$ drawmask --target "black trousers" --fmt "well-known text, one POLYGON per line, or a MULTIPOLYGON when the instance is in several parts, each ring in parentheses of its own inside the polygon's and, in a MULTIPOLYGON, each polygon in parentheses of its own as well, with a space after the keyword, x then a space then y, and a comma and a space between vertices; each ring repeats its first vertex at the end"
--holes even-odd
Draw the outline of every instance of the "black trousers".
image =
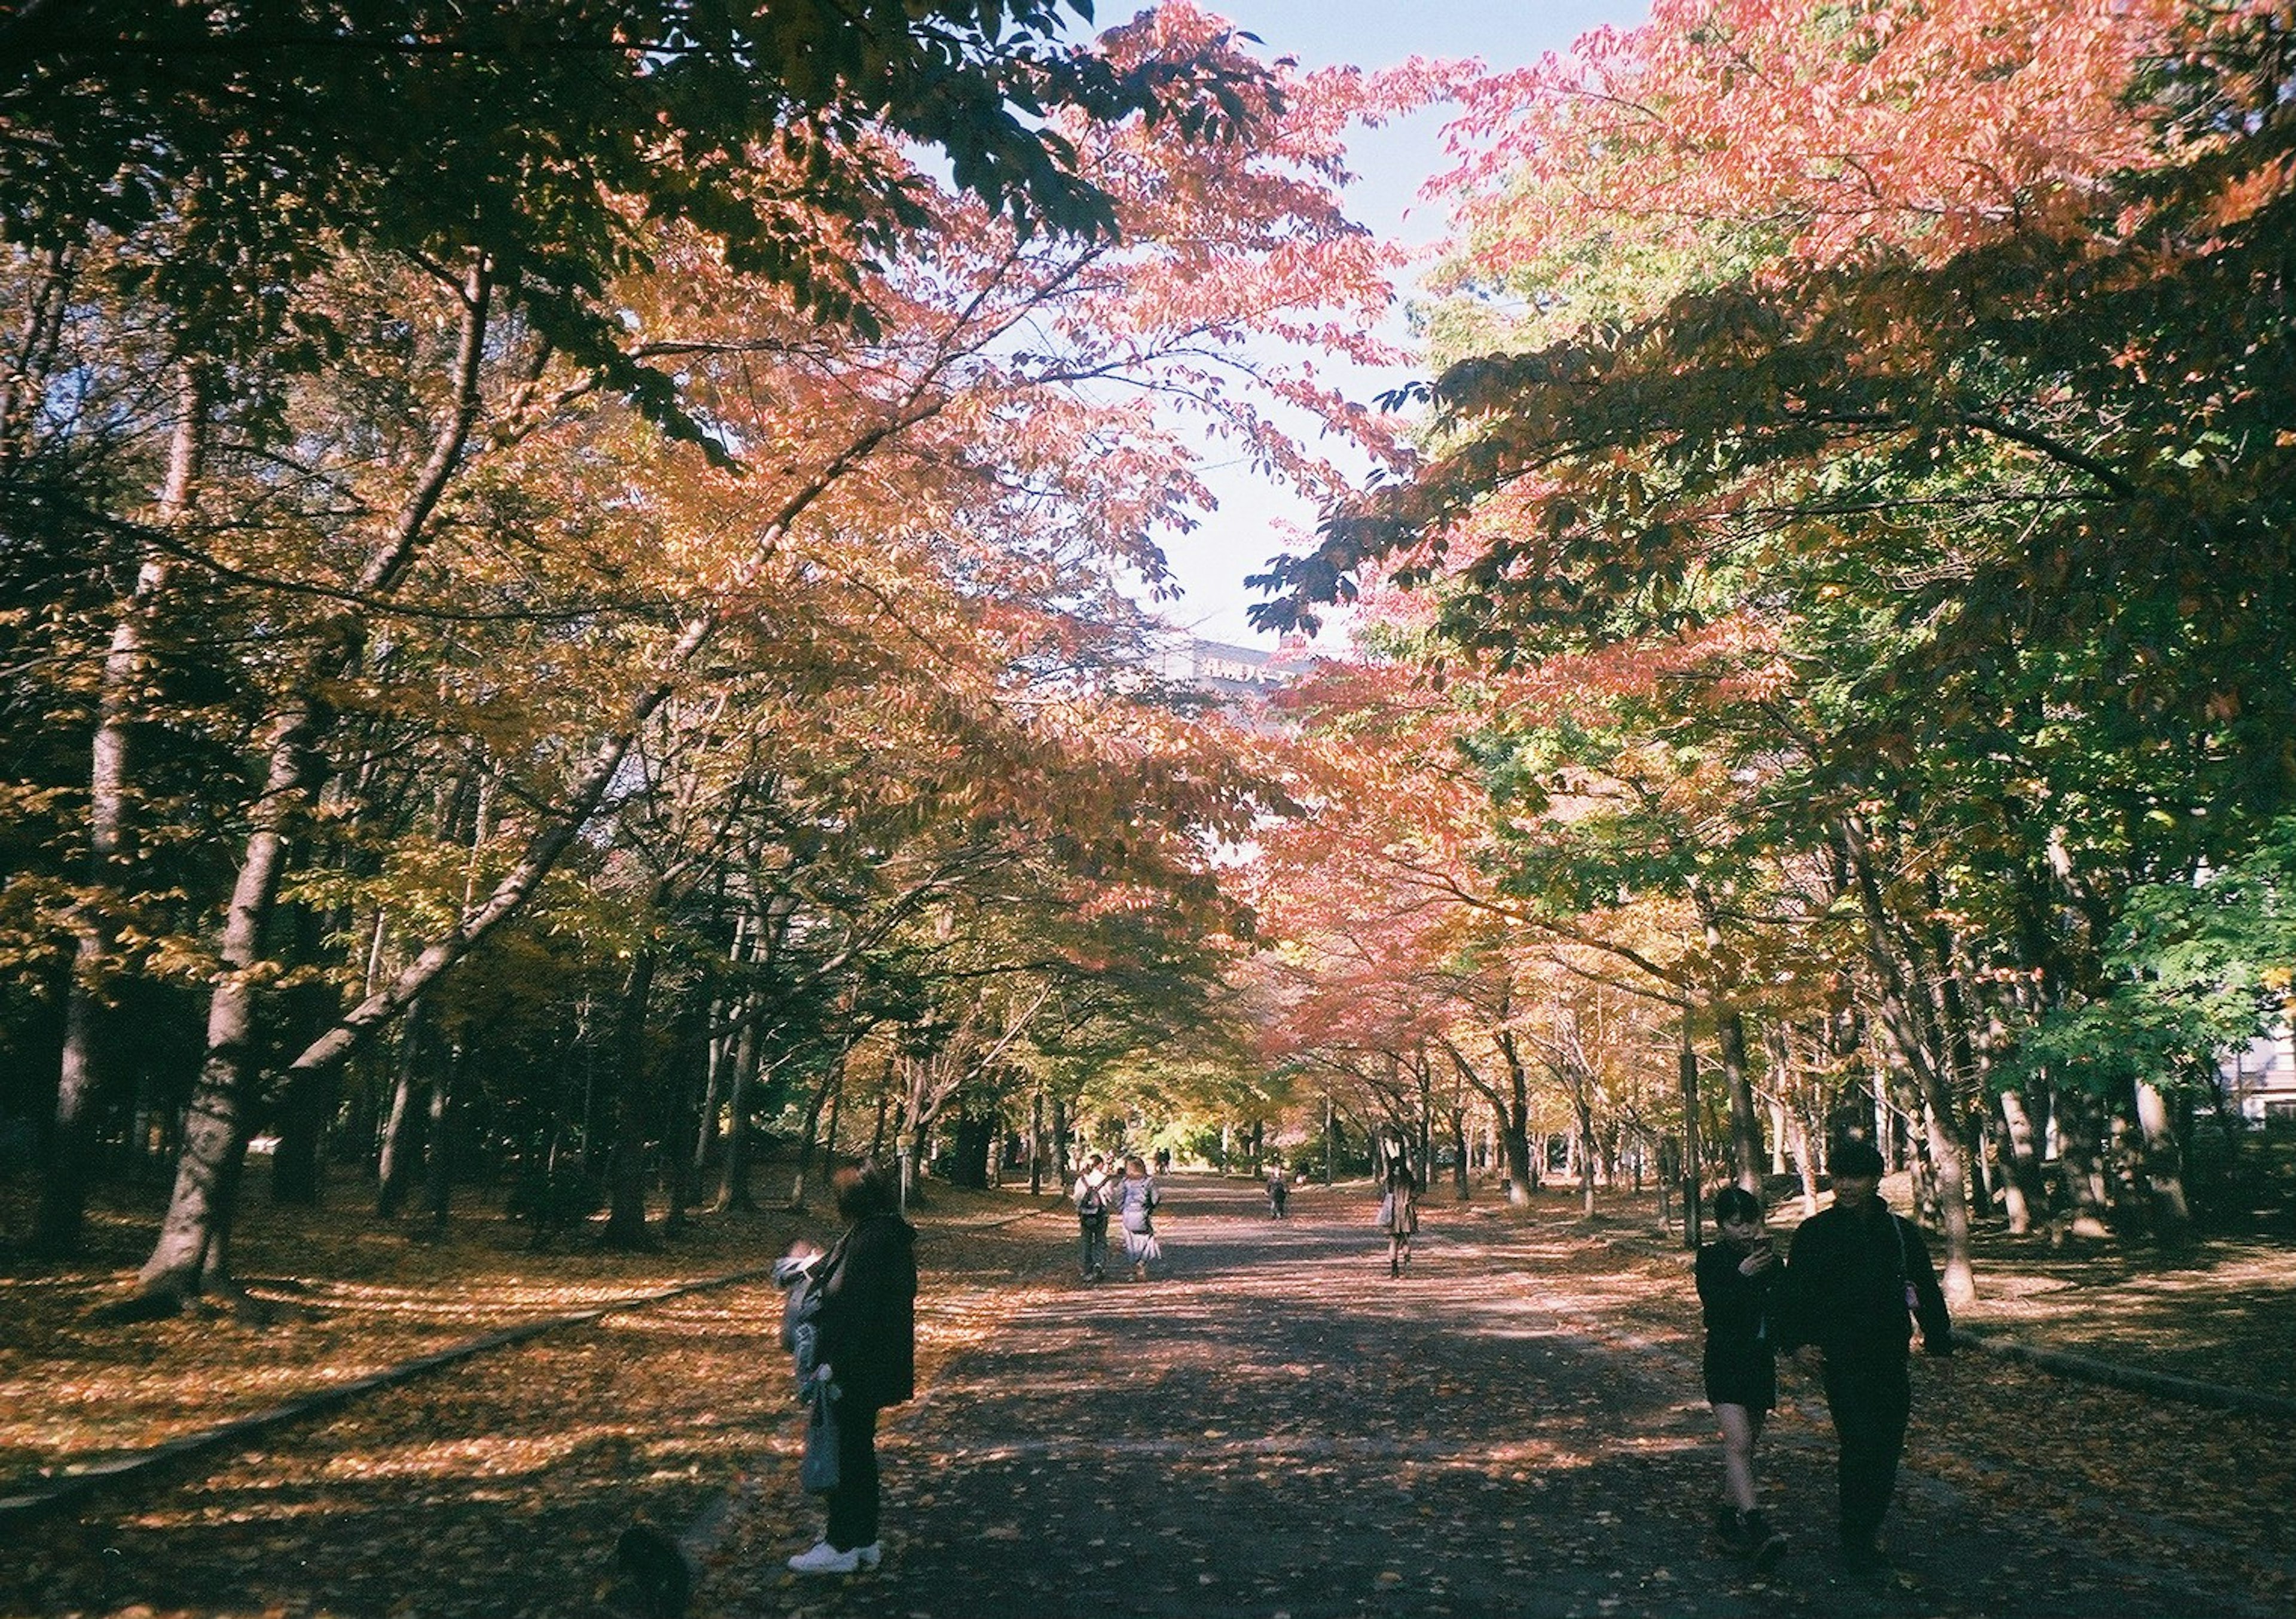
POLYGON ((878 1411, 875 1407, 839 1400, 835 1408, 839 1438, 840 1484, 825 1496, 827 1513, 826 1541, 832 1548, 840 1552, 875 1543, 879 1538, 881 1485, 874 1444, 878 1411))
POLYGON ((1870 1352, 1861 1354, 1829 1350, 1824 1358, 1824 1382, 1831 1417, 1839 1441, 1838 1477, 1841 1539, 1845 1547, 1860 1548, 1872 1544, 1891 1501, 1909 1416, 1911 1386, 1904 1353, 1870 1352))

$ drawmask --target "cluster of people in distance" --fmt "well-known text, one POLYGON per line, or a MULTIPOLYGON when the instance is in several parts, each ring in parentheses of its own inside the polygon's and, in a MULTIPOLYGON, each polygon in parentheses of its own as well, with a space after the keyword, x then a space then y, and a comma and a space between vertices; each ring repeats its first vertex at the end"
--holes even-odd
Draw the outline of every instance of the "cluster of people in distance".
MULTIPOLYGON (((1759 1509, 1755 1447, 1777 1400, 1777 1356, 1787 1352, 1821 1381, 1837 1440, 1838 1535, 1842 1559, 1855 1571, 1883 1566, 1878 1532, 1891 1501, 1910 1411, 1909 1355, 1917 1329, 1927 1353, 1950 1353, 1950 1316, 1921 1229, 1889 1210, 1878 1193, 1885 1163, 1870 1142, 1844 1141, 1832 1154, 1833 1206, 1803 1222, 1784 1262, 1767 1236, 1760 1198, 1738 1186, 1722 1190, 1713 1202, 1720 1238, 1700 1247, 1693 1272, 1704 1324, 1703 1387, 1721 1433, 1725 1497, 1715 1527, 1722 1545, 1766 1574, 1786 1550, 1787 1540, 1759 1509)), ((788 1561, 800 1574, 847 1574, 878 1566, 881 1484, 873 1442, 880 1410, 914 1396, 915 1240, 890 1177, 866 1164, 838 1170, 832 1185, 847 1229, 825 1254, 800 1243, 775 1269, 777 1280, 811 1292, 810 1341, 800 1357, 801 1377, 826 1382, 834 1419, 837 1483, 825 1492, 827 1522, 822 1541, 788 1561)), ((1160 1256, 1152 1218, 1161 1198, 1142 1157, 1128 1156, 1119 1168, 1097 1152, 1089 1157, 1070 1191, 1079 1219, 1080 1280, 1104 1279, 1111 1215, 1137 1281, 1160 1256)), ((1400 1140, 1382 1140, 1374 1159, 1391 1278, 1409 1265, 1421 1188, 1400 1140)), ((1267 1181, 1270 1217, 1283 1218, 1288 1191, 1280 1167, 1267 1181)))

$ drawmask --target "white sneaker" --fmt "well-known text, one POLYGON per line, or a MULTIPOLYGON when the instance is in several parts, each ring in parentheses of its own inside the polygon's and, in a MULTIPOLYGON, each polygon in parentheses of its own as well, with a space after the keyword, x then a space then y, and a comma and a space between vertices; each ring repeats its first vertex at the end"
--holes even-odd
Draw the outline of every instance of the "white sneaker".
POLYGON ((882 1560, 882 1541, 875 1541, 854 1549, 854 1555, 857 1558, 859 1568, 865 1570, 876 1569, 882 1560))
POLYGON ((806 1551, 789 1558, 787 1566, 793 1571, 803 1574, 840 1574, 854 1573, 863 1566, 862 1549, 839 1551, 823 1541, 806 1551))

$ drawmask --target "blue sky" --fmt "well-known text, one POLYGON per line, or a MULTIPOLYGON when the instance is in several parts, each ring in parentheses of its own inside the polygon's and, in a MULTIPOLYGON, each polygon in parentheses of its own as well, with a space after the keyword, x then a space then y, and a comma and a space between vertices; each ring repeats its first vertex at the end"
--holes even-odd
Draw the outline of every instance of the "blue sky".
MULTIPOLYGON (((1524 65, 1603 22, 1632 26, 1648 13, 1645 0, 1202 0, 1205 4, 1264 41, 1267 55, 1292 55, 1309 67, 1347 62, 1375 70, 1412 58, 1480 58, 1494 68, 1524 65)), ((1274 639, 1250 632, 1244 609, 1256 598, 1241 582, 1284 544, 1270 526, 1283 519, 1310 526, 1314 513, 1238 470, 1213 474, 1222 505, 1193 536, 1164 536, 1166 550, 1186 597, 1159 610, 1207 639, 1270 647, 1274 639)), ((1444 165, 1439 109, 1364 135, 1350 151, 1357 179, 1348 196, 1357 217, 1380 233, 1423 243, 1441 233, 1440 211, 1415 196, 1423 182, 1444 165)), ((1096 6, 1103 27, 1129 13, 1124 0, 1096 6)), ((1399 379, 1365 378, 1366 397, 1399 379)))

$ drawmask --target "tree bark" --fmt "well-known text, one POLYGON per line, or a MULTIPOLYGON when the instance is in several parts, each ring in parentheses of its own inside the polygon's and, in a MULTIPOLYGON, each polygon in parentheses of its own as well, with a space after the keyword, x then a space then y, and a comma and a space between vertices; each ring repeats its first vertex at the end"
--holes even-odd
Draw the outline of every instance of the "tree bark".
POLYGON ((1732 1153, 1735 1184, 1759 1196, 1762 1186, 1763 1154, 1762 1134, 1749 1073, 1743 1018, 1734 1007, 1722 1002, 1716 1007, 1716 1030, 1728 1104, 1732 1134, 1732 1153))
POLYGON ((804 1114, 788 1206, 791 1211, 803 1211, 807 1206, 807 1189, 816 1147, 816 1132, 824 1108, 834 1088, 842 1081, 842 1057, 815 1087, 804 1114))
POLYGON ((1930 1164, 1935 1174, 1946 1250, 1941 1285, 1948 1300, 1963 1304, 1975 1298, 1964 1169, 1958 1140, 1951 1126, 1956 1109, 1943 1067, 1949 1059, 1946 1049, 1924 1026, 1919 995, 1920 969, 1910 943, 1890 924, 1865 828, 1852 816, 1836 823, 1841 849, 1855 885, 1865 920, 1867 951, 1881 979, 1882 1018, 1910 1068, 1925 1106, 1930 1164))
POLYGON ((2003 1197, 2010 1233, 2023 1236, 2032 1231, 2034 1211, 2041 1198, 2039 1157, 2033 1127, 2022 1091, 2012 1088, 2002 1092, 1997 1100, 2004 1128, 2003 1149, 2003 1197))
POLYGON ((413 1151, 414 1097, 417 1053, 421 1037, 422 1012, 419 1002, 410 1011, 402 1026, 394 1065, 391 1093, 381 1131, 375 1212, 381 1219, 395 1219, 403 1202, 413 1151))
POLYGON ((2155 1239, 2171 1246, 2184 1242, 2190 1235, 2191 1212, 2185 1188, 2184 1156, 2166 1096, 2155 1084, 2141 1079, 2135 1083, 2135 1109, 2143 1141, 2142 1173, 2149 1193, 2150 1211, 2155 1239))
MULTIPOLYGON (((325 625, 269 725, 266 780, 250 816, 250 828, 231 899, 210 1005, 201 1090, 240 1093, 206 1109, 207 1117, 243 1132, 250 1122, 255 1053, 257 963, 287 863, 289 830, 324 773, 320 749, 332 716, 318 693, 326 681, 357 662, 366 629, 356 609, 345 609, 325 625)), ((353 599, 388 593, 422 551, 428 525, 457 468, 479 408, 480 370, 490 304, 491 277, 484 261, 474 258, 464 274, 463 316, 454 368, 454 405, 424 465, 357 583, 353 599)), ((210 1131, 187 1138, 176 1190, 160 1239, 140 1277, 145 1291, 185 1294, 198 1288, 197 1269, 185 1269, 196 1253, 213 1258, 222 1245, 194 1235, 194 1227, 231 1217, 212 1202, 217 1188, 235 1190, 238 1176, 216 1174, 214 1164, 192 1161, 194 1149, 237 1157, 245 1146, 210 1131)), ((287 1077, 291 1085, 305 1082, 319 1067, 298 1063, 287 1077)))
POLYGON ((756 1015, 745 1018, 735 1042, 723 1156, 723 1173, 715 1208, 720 1211, 750 1212, 756 1207, 750 1184, 750 1115, 759 1067, 759 1032, 756 1015))
POLYGON ((459 1079, 468 1054, 463 1041, 450 1042, 446 1058, 431 1090, 426 1177, 426 1199, 432 1225, 442 1230, 449 1222, 455 1179, 456 1135, 454 1124, 459 1079))
POLYGON ((646 1017, 656 966, 654 952, 642 948, 635 955, 621 993, 617 1032, 615 1138, 609 1162, 610 1212, 603 1239, 609 1247, 632 1250, 646 1244, 646 1147, 652 1108, 646 1053, 646 1017))
MULTIPOLYGON (((74 956, 68 981, 57 1099, 29 1244, 35 1254, 56 1258, 78 1252, 81 1239, 91 1156, 94 1100, 112 1065, 106 992, 118 933, 106 893, 127 878, 135 854, 129 812, 132 728, 143 710, 152 621, 170 582, 172 566, 167 552, 146 545, 131 594, 119 611, 102 669, 90 756, 87 878, 91 893, 72 909, 74 956)), ((167 470, 152 520, 162 530, 182 527, 193 508, 207 446, 206 391, 196 368, 181 361, 176 373, 176 410, 167 470)))
POLYGON ((316 763, 308 747, 319 718, 316 705, 300 705, 276 719, 270 741, 266 788, 241 864, 226 916, 209 1011, 204 1059, 191 1108, 203 1127, 187 1131, 174 1191, 160 1237, 138 1277, 144 1292, 194 1297, 209 1281, 228 1276, 218 1257, 234 1210, 221 1200, 235 1194, 255 1104, 256 1011, 263 936, 291 845, 288 817, 299 804, 316 763))
POLYGON ((2076 1236, 2098 1239, 2110 1236, 2110 1172, 2102 1104, 2090 1093, 2075 1086, 2055 1086, 2053 1101, 2061 1144, 2060 1172, 2071 1213, 2070 1231, 2076 1236))

